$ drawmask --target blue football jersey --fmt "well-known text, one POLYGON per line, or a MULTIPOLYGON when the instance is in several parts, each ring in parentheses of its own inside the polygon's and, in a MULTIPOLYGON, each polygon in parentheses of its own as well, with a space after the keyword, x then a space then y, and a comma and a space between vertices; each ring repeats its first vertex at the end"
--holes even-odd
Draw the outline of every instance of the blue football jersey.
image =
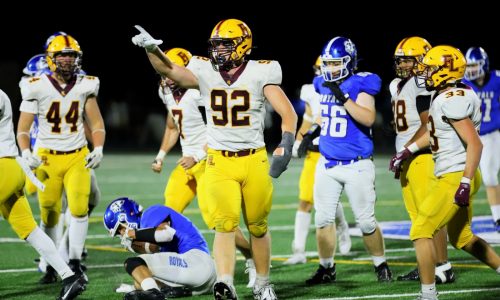
POLYGON ((210 254, 208 246, 206 241, 202 235, 193 223, 189 219, 170 208, 162 205, 153 205, 145 210, 142 215, 140 223, 140 228, 147 228, 156 227, 168 219, 170 220, 170 227, 176 230, 176 232, 172 241, 164 243, 159 243, 161 252, 175 252, 181 254, 193 249, 198 249, 207 253, 210 254))
POLYGON ((500 128, 500 71, 494 70, 489 73, 489 79, 481 88, 474 82, 463 79, 463 82, 468 85, 474 90, 481 100, 481 110, 482 116, 480 130, 480 136, 494 131, 500 128))
MULTIPOLYGON (((371 128, 364 126, 355 121, 347 112, 342 103, 336 100, 330 89, 322 86, 324 80, 322 76, 317 76, 313 82, 316 91, 321 95, 321 116, 322 120, 319 147, 321 153, 327 160, 348 160, 368 158, 373 154, 373 138, 371 132, 371 128)), ((373 95, 379 93, 381 86, 381 80, 379 76, 371 73, 363 72, 354 74, 344 81, 340 86, 342 91, 349 94, 351 100, 356 101, 358 94, 364 92, 373 95)))

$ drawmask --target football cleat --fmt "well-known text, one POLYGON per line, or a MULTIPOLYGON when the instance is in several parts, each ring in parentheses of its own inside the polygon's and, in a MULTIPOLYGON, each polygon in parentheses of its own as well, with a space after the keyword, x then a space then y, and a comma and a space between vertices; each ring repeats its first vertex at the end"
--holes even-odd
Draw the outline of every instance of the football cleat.
POLYGON ((266 286, 260 287, 254 286, 253 289, 253 296, 255 300, 276 300, 278 299, 271 284, 267 284, 266 286))
POLYGON ((446 263, 441 263, 436 266, 435 273, 435 280, 437 284, 453 283, 455 280, 455 275, 450 263, 448 262, 446 263))
POLYGON ((307 259, 306 258, 305 253, 295 253, 287 259, 283 264, 288 265, 302 264, 306 263, 307 259))
POLYGON ((500 233, 500 219, 498 219, 497 221, 496 219, 495 225, 494 225, 497 232, 500 233))
POLYGON ((349 233, 349 226, 346 221, 345 223, 339 226, 337 226, 338 246, 339 251, 341 254, 345 254, 349 253, 352 245, 351 239, 349 233))
POLYGON ((80 260, 76 259, 70 259, 68 265, 70 268, 75 274, 83 276, 83 277, 87 284, 88 282, 88 277, 84 271, 80 262, 80 260))
POLYGON ((376 275, 377 273, 377 278, 379 282, 391 282, 392 280, 392 274, 388 266, 387 262, 383 262, 383 263, 376 267, 374 267, 375 271, 376 275))
POLYGON ((419 275, 418 268, 415 268, 408 273, 404 275, 401 275, 397 277, 397 281, 419 281, 420 279, 419 275))
POLYGON ((40 279, 39 282, 41 284, 49 284, 57 282, 57 274, 55 270, 52 266, 48 265, 44 274, 40 279))
POLYGON ((83 292, 86 288, 86 283, 85 278, 81 275, 80 275, 75 274, 63 280, 63 287, 58 298, 58 300, 70 300, 74 299, 83 292))
POLYGON ((249 278, 249 281, 246 287, 249 288, 253 288, 256 280, 256 272, 255 265, 253 260, 247 260, 245 263, 245 273, 248 274, 249 278))
POLYGON ((166 300, 165 296, 160 290, 156 289, 151 289, 144 291, 140 290, 136 290, 128 293, 124 295, 124 300, 166 300))
POLYGON ((165 286, 161 288, 161 292, 164 294, 167 299, 174 298, 190 297, 193 295, 191 289, 188 288, 183 286, 178 286, 174 287, 166 285, 167 286, 165 286))
POLYGON ((305 281, 306 285, 314 285, 326 283, 331 283, 335 282, 336 278, 336 263, 332 266, 334 267, 326 268, 321 265, 319 265, 319 267, 314 275, 310 278, 305 281))
POLYGON ((226 283, 222 281, 218 281, 214 284, 213 291, 214 299, 217 300, 237 300, 238 298, 235 290, 233 286, 226 283))

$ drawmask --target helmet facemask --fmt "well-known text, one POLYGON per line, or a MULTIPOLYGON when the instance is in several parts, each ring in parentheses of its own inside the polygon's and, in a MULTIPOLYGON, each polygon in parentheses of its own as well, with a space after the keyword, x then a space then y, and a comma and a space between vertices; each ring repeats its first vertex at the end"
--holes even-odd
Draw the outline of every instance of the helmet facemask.
POLYGON ((417 58, 412 56, 395 56, 394 59, 394 66, 397 78, 406 79, 408 78, 416 75, 418 71, 418 66, 419 66, 417 58))
POLYGON ((321 71, 326 82, 327 81, 337 81, 347 77, 349 73, 348 65, 351 60, 351 56, 345 56, 341 58, 322 58, 321 71))
POLYGON ((231 39, 227 38, 211 38, 209 41, 209 55, 213 68, 217 71, 221 70, 226 72, 232 69, 241 65, 244 61, 245 55, 239 53, 238 49, 241 45, 244 39, 242 36, 241 37, 231 39))
POLYGON ((62 52, 49 53, 49 56, 52 60, 55 66, 55 70, 51 70, 54 72, 61 75, 64 79, 68 79, 79 73, 81 69, 81 54, 75 51, 60 51, 62 52))
POLYGON ((478 61, 471 63, 466 64, 465 77, 468 80, 475 80, 484 76, 485 74, 484 69, 485 61, 483 60, 478 60, 478 61))

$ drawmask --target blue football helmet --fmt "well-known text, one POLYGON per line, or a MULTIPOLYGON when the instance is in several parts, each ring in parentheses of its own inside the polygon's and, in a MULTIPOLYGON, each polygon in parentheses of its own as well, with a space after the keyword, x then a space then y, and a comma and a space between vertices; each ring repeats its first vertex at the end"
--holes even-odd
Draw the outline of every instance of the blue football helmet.
POLYGON ((62 31, 58 31, 56 32, 47 38, 44 48, 44 49, 46 52, 49 45, 55 37, 62 35, 65 36, 68 34, 62 31))
POLYGON ((38 54, 29 59, 26 66, 23 70, 23 74, 30 76, 36 76, 45 73, 50 73, 47 62, 45 58, 45 54, 38 54))
POLYGON ((325 81, 337 81, 350 76, 357 67, 357 51, 354 43, 348 38, 338 36, 330 40, 323 49, 320 56, 321 62, 321 71, 325 81))
POLYGON ((479 47, 470 47, 467 51, 465 56, 467 63, 465 74, 465 78, 470 81, 475 80, 486 75, 489 71, 489 59, 487 54, 483 48, 479 47))
POLYGON ((108 206, 105 211, 103 219, 105 228, 109 231, 110 234, 113 238, 117 233, 117 231, 120 225, 122 225, 126 227, 135 229, 139 228, 141 215, 143 210, 142 206, 133 200, 126 197, 122 197, 112 201, 108 206))

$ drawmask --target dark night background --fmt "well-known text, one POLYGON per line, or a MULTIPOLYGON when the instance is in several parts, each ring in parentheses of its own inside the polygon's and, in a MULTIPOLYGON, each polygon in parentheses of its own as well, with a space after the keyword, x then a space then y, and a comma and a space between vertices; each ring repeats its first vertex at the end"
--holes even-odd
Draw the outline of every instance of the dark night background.
MULTIPOLYGON (((236 18, 246 22, 252 31, 254 48, 250 59, 278 59, 283 69, 283 88, 294 105, 299 107, 298 92, 302 84, 312 82, 312 65, 327 40, 339 35, 351 38, 358 48, 359 71, 368 71, 379 74, 383 79, 384 91, 377 96, 377 107, 381 117, 374 129, 376 151, 393 151, 393 137, 384 129, 390 121, 390 102, 386 92, 387 86, 394 77, 392 57, 396 46, 402 38, 415 35, 425 37, 432 45, 449 44, 457 47, 464 52, 471 46, 482 46, 490 56, 490 67, 495 68, 500 60, 500 47, 495 19, 488 18, 488 9, 466 11, 466 7, 456 7, 451 3, 442 9, 436 7, 428 8, 420 4, 421 8, 394 6, 399 13, 371 14, 370 10, 379 11, 392 4, 375 3, 358 12, 353 7, 343 6, 324 7, 318 4, 310 7, 286 7, 296 12, 292 14, 283 13, 284 8, 272 11, 267 8, 256 14, 244 13, 242 8, 224 9, 230 13, 222 12, 211 4, 200 6, 187 2, 200 17, 190 17, 186 12, 187 7, 179 8, 163 3, 157 10, 153 6, 155 1, 149 1, 141 5, 119 8, 127 13, 108 12, 97 9, 96 4, 61 11, 57 9, 61 4, 42 7, 42 12, 31 9, 21 8, 3 12, 11 18, 17 19, 25 24, 9 22, 5 18, 0 21, 2 45, 0 49, 0 88, 8 94, 13 104, 16 126, 20 96, 18 83, 27 60, 36 54, 42 53, 46 38, 57 31, 64 31, 71 35, 79 42, 83 52, 83 69, 90 75, 98 76, 101 82, 99 103, 108 130, 106 146, 107 150, 148 150, 157 149, 160 143, 151 131, 161 131, 164 107, 157 95, 158 79, 143 50, 132 44, 131 39, 137 32, 133 25, 140 24, 155 37, 164 41, 162 49, 177 47, 185 48, 195 55, 207 56, 207 41, 215 24, 224 18, 236 18), (122 116, 124 107, 128 107, 128 119, 122 116), (385 7, 373 8, 374 4, 385 7)), ((279 140, 280 126, 274 126, 266 135, 268 144, 272 147, 279 140)), ((346 4, 361 6, 357 1, 346 4)))

